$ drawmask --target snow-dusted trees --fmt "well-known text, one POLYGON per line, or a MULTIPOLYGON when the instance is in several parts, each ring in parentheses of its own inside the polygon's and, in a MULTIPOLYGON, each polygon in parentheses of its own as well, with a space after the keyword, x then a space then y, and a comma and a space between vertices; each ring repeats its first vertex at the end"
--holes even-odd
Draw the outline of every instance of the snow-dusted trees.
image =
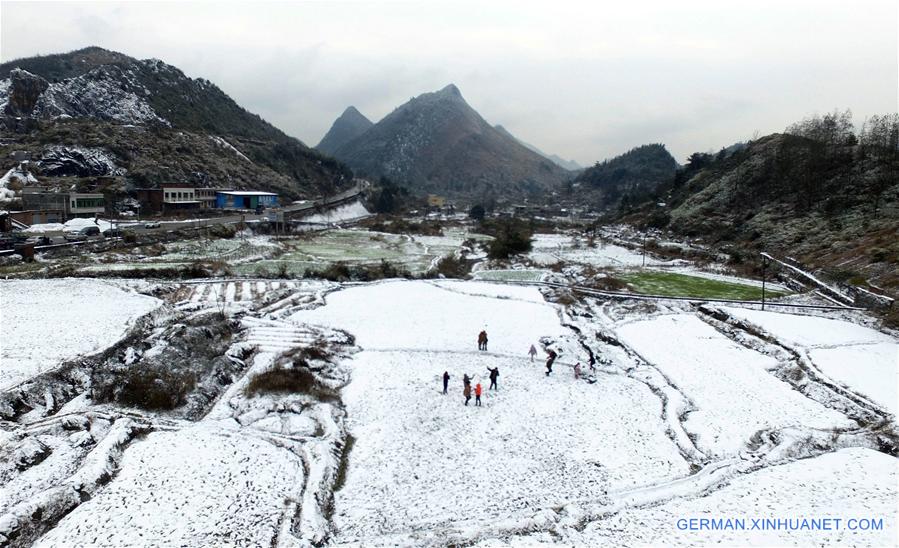
POLYGON ((876 115, 868 118, 862 126, 858 138, 860 159, 873 162, 874 166, 869 183, 871 190, 874 215, 878 214, 883 193, 891 186, 896 184, 899 173, 899 114, 891 113, 880 116, 876 115))

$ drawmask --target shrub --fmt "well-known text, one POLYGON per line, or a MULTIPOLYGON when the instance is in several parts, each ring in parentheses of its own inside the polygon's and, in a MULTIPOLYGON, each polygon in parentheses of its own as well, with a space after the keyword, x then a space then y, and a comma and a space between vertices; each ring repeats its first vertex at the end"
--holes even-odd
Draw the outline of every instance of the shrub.
POLYGON ((627 289, 628 284, 622 280, 612 277, 600 277, 593 280, 589 285, 594 288, 605 291, 621 291, 627 289))
POLYGON ((351 277, 351 273, 349 268, 344 262, 338 262, 330 265, 325 270, 320 273, 320 276, 331 281, 349 281, 351 277))
POLYGON ((443 229, 439 222, 431 221, 411 222, 401 218, 397 218, 389 220, 380 217, 368 225, 369 231, 383 232, 397 234, 410 234, 432 236, 443 236, 443 229))
POLYGON ((567 291, 563 291, 556 294, 555 298, 555 302, 566 306, 574 304, 577 300, 575 296, 571 292, 567 291))
POLYGON ((470 273, 471 267, 470 263, 457 257, 453 253, 440 259, 436 265, 436 273, 448 278, 464 278, 470 273))
POLYGON ((233 238, 237 233, 240 227, 235 225, 214 224, 207 228, 211 237, 227 239, 233 238))
POLYGON ((488 245, 488 256, 492 259, 504 259, 517 254, 528 253, 532 247, 531 239, 532 233, 528 226, 523 223, 506 220, 500 223, 492 241, 488 245))
POLYGON ((247 396, 254 396, 261 393, 304 394, 312 396, 322 401, 334 401, 338 399, 336 392, 319 381, 312 371, 302 365, 295 364, 290 367, 278 367, 259 374, 251 378, 244 391, 247 396))
POLYGON ((327 280, 340 282, 353 281, 372 281, 389 278, 410 278, 411 274, 406 270, 382 259, 377 265, 363 266, 349 266, 342 262, 333 263, 323 270, 319 271, 315 271, 308 269, 304 272, 304 277, 309 278, 322 278, 327 280))
POLYGON ((883 248, 877 247, 870 250, 870 257, 873 262, 885 262, 889 256, 889 251, 883 248))
POLYGON ((117 390, 111 398, 97 397, 98 400, 110 399, 122 404, 153 410, 170 410, 184 403, 186 397, 194 388, 196 384, 196 378, 191 372, 180 372, 162 369, 149 369, 129 368, 117 390))

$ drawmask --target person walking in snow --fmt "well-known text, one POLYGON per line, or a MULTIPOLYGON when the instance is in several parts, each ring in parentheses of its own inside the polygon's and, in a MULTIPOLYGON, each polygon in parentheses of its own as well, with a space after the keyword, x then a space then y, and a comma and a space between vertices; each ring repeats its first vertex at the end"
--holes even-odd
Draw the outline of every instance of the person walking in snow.
POLYGON ((556 352, 552 350, 548 350, 548 357, 546 361, 546 376, 549 376, 552 372, 552 366, 557 356, 556 352))
POLYGON ((443 375, 443 393, 445 396, 448 392, 448 384, 450 377, 449 373, 446 370, 443 375))
POLYGON ((530 361, 533 362, 535 355, 536 357, 537 351, 534 345, 532 344, 529 349, 528 354, 530 358, 530 361))
POLYGON ((487 351, 487 345, 488 339, 486 331, 482 330, 478 336, 478 349, 482 351, 487 351))
POLYGON ((465 384, 463 391, 463 396, 464 394, 465 400, 464 405, 467 406, 471 398, 471 385, 469 384, 465 384))
POLYGON ((490 372, 489 376, 490 380, 490 385, 489 389, 497 389, 498 391, 497 381, 499 374, 498 367, 492 368, 487 367, 488 371, 490 372))
POLYGON ((481 406, 481 401, 482 387, 480 383, 478 383, 475 387, 476 406, 481 406))
POLYGON ((581 367, 579 362, 577 362, 574 367, 574 374, 575 380, 579 380, 580 378, 581 371, 581 367))

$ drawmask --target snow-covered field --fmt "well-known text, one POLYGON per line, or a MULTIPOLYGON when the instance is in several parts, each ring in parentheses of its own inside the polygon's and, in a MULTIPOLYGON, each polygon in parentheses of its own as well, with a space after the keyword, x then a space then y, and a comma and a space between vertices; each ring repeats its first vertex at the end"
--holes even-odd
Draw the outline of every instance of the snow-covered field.
POLYGON ((805 352, 814 365, 833 380, 860 393, 886 409, 894 416, 899 415, 899 344, 891 337, 867 327, 842 320, 810 316, 804 316, 738 308, 725 308, 729 313, 756 325, 797 350, 805 352))
POLYGON ((121 286, 93 279, 59 279, 55 280, 0 281, 0 388, 6 388, 39 372, 50 369, 66 359, 104 349, 122 337, 133 320, 159 306, 160 300, 130 291, 121 286))
MULTIPOLYGON (((624 267, 641 266, 644 260, 642 254, 620 246, 608 243, 604 244, 597 238, 595 247, 587 247, 587 242, 582 238, 578 239, 576 246, 572 236, 561 234, 534 234, 533 248, 528 257, 534 262, 541 265, 548 265, 563 261, 570 263, 587 264, 596 267, 624 267)), ((658 260, 647 254, 645 261, 646 266, 657 266, 683 264, 683 261, 676 261, 658 260)))
MULTIPOLYGON (((524 357, 531 344, 537 344, 540 337, 563 334, 555 309, 543 303, 537 289, 500 286, 497 290, 501 298, 464 294, 457 291, 452 283, 442 285, 425 282, 387 282, 349 288, 330 295, 327 300, 327 306, 309 311, 302 311, 291 318, 296 322, 306 322, 344 329, 355 335, 357 344, 367 350, 390 350, 394 349, 438 351, 477 352, 477 335, 483 329, 487 331, 489 340, 488 348, 491 352, 524 357)), ((471 283, 471 291, 492 289, 490 284, 471 283)))
MULTIPOLYGON (((890 336, 848 321, 726 307, 729 324, 687 304, 582 300, 566 308, 546 301, 538 288, 477 281, 390 281, 343 285, 312 281, 212 279, 173 285, 158 293, 169 302, 146 328, 154 348, 122 351, 124 361, 151 354, 189 330, 205 345, 209 313, 226 314, 235 332, 225 341, 222 371, 199 381, 207 392, 206 406, 189 416, 92 400, 85 373, 68 388, 52 393, 37 385, 27 407, 13 405, 21 388, 4 392, 6 420, 0 434, 0 535, 27 533, 38 546, 380 545, 573 546, 614 545, 897 545, 897 461, 888 448, 896 442, 895 410, 896 341, 890 336), (829 531, 691 530, 680 525, 693 518, 773 519, 840 518, 844 527, 829 531), (310 368, 325 391, 249 392, 253 379, 277 367, 310 368), (797 384, 783 373, 801 358, 839 386, 843 396, 830 398, 834 386, 806 376, 797 384), (871 427, 834 404, 846 395, 871 398, 871 427), (483 406, 463 405, 462 374, 483 385, 483 406), (596 373, 575 379, 572 364, 598 357, 596 373), (551 376, 544 375, 544 347, 561 352, 551 376), (882 520, 876 530, 851 530, 848 519, 882 520), (499 391, 489 390, 488 366, 500 368, 499 391), (483 328, 489 335, 488 351, 477 351, 476 337, 483 328), (450 373, 449 394, 442 394, 442 372, 450 373), (531 344, 539 350, 533 363, 526 355, 531 344), (45 518, 45 529, 28 527, 45 518)), ((68 357, 100 350, 116 342, 138 316, 162 305, 160 300, 135 293, 125 282, 67 279, 0 283, 2 384, 18 382, 68 357)))
POLYGON ((296 495, 303 480, 302 463, 295 456, 264 441, 245 436, 231 435, 222 430, 207 428, 202 424, 173 432, 154 432, 134 443, 126 452, 115 480, 96 497, 80 505, 38 542, 38 546, 150 546, 271 545, 277 536, 285 499, 296 495))
POLYGON ((633 487, 688 473, 689 467, 663 432, 658 399, 644 387, 625 377, 612 377, 594 385, 575 381, 566 367, 548 379, 540 362, 494 355, 399 350, 384 352, 365 351, 352 361, 353 379, 345 392, 350 432, 356 439, 346 484, 337 494, 335 523, 341 541, 359 541, 412 530, 436 529, 465 521, 487 525, 494 520, 527 522, 546 509, 571 500, 601 500, 608 490, 633 487), (463 406, 461 374, 470 374, 485 388, 481 407, 463 406), (488 391, 487 366, 500 368, 499 391, 488 391), (440 378, 445 370, 452 375, 449 395, 442 395, 440 378))
POLYGON ((618 329, 619 337, 647 361, 655 366, 676 386, 691 399, 696 408, 684 421, 687 432, 695 435, 698 448, 706 453, 722 456, 734 455, 743 448, 753 434, 764 429, 773 429, 797 424, 817 428, 844 427, 853 425, 849 420, 794 391, 790 385, 767 372, 778 364, 774 359, 736 344, 693 315, 677 314, 628 323, 618 329))
POLYGON ((554 536, 546 533, 481 542, 478 547, 553 545, 574 546, 684 546, 693 545, 758 546, 866 546, 890 547, 897 545, 897 500, 899 496, 896 458, 867 449, 852 448, 764 469, 735 479, 728 485, 705 496, 678 499, 650 508, 627 509, 588 524, 583 530, 560 528, 554 536), (830 517, 829 530, 799 530, 802 520, 820 520, 830 517), (711 529, 708 521, 701 530, 703 520, 730 520, 731 528, 711 529), (768 521, 791 520, 796 529, 771 525, 768 521))
MULTIPOLYGON (((351 360, 352 380, 344 391, 348 431, 355 439, 345 483, 336 494, 334 522, 337 542, 362 545, 405 544, 457 541, 523 545, 541 542, 579 545, 664 543, 676 529, 676 518, 709 515, 716 506, 703 494, 710 489, 724 511, 739 517, 788 517, 838 513, 885 518, 886 530, 852 536, 857 543, 875 545, 896 532, 896 521, 887 504, 896 500, 894 458, 866 449, 854 449, 758 470, 747 465, 764 456, 764 443, 793 443, 809 433, 856 429, 855 421, 805 396, 774 375, 777 359, 740 345, 690 313, 651 315, 635 314, 610 326, 626 347, 659 374, 686 405, 678 419, 702 460, 684 456, 677 445, 656 387, 641 381, 647 374, 625 375, 632 365, 617 362, 618 352, 603 353, 612 362, 601 369, 595 384, 574 379, 569 363, 558 362, 553 377, 545 377, 541 360, 531 364, 521 353, 533 341, 567 337, 558 314, 535 289, 469 282, 388 282, 354 287, 330 294, 324 307, 295 314, 290 320, 348 330, 364 350, 351 360), (485 387, 483 407, 463 406, 461 375, 468 373, 485 387), (475 352, 474 333, 486 326, 490 339, 490 353, 475 352), (839 493, 813 487, 842 466, 847 472, 834 481, 839 493), (499 392, 487 391, 487 366, 501 368, 499 392), (578 515, 609 515, 582 528, 577 525, 578 515), (448 396, 441 393, 442 372, 452 375, 448 396), (554 535, 516 536, 534 530, 550 530, 554 535), (642 507, 661 503, 660 511, 642 507), (703 471, 692 476, 697 463, 703 471)), ((816 538, 806 533, 717 536, 682 530, 676 538, 683 543, 748 542, 781 543, 786 539, 810 544, 816 538)), ((805 445, 799 440, 792 449, 779 449, 772 454, 801 454, 805 445)), ((849 538, 844 533, 823 537, 834 543, 849 538)))

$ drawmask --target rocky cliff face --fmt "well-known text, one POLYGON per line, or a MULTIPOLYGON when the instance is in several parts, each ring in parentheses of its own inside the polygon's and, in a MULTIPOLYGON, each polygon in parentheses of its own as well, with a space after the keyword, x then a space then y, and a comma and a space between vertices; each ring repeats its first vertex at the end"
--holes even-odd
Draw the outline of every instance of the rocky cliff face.
POLYGON ((11 72, 9 80, 0 90, 0 104, 3 104, 3 112, 11 116, 30 116, 44 91, 49 87, 49 83, 42 78, 21 69, 17 69, 11 72))
POLYGON ((355 169, 371 176, 386 176, 415 190, 476 199, 485 196, 508 198, 541 193, 554 189, 568 178, 567 172, 492 126, 467 104, 458 88, 451 84, 436 92, 423 94, 401 106, 358 137, 338 148, 334 155, 355 169))
POLYGON ((6 103, 2 110, 8 115, 46 119, 69 118, 87 118, 132 124, 145 124, 154 123, 170 125, 168 121, 159 116, 147 101, 150 91, 140 83, 132 72, 116 66, 100 66, 82 75, 60 82, 51 84, 41 77, 20 69, 11 70, 5 97, 0 91, 0 104, 6 103))

